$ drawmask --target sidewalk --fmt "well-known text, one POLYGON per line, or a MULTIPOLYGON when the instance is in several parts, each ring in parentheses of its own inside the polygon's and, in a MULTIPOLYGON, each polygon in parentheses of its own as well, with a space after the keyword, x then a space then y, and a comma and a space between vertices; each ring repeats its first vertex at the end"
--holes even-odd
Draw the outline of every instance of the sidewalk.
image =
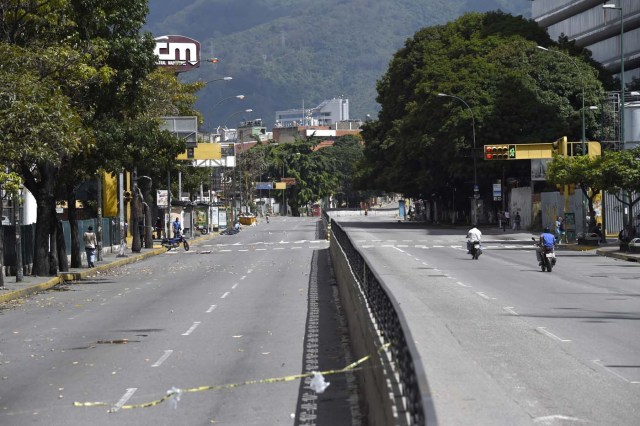
MULTIPOLYGON (((24 276, 22 282, 15 282, 15 276, 4 277, 4 287, 0 287, 0 303, 4 303, 39 292, 45 291, 62 283, 78 281, 103 273, 111 269, 142 260, 149 257, 161 254, 167 252, 166 248, 161 247, 160 240, 154 240, 154 249, 142 249, 140 253, 133 253, 129 247, 126 251, 126 257, 118 257, 118 250, 114 249, 113 252, 109 249, 103 253, 103 261, 96 261, 96 267, 92 268, 86 268, 86 260, 83 260, 83 268, 72 268, 67 272, 61 272, 56 276, 50 277, 24 276)), ((211 238, 218 235, 218 233, 211 233, 203 236, 199 236, 189 240, 189 244, 194 244, 200 241, 211 238)))

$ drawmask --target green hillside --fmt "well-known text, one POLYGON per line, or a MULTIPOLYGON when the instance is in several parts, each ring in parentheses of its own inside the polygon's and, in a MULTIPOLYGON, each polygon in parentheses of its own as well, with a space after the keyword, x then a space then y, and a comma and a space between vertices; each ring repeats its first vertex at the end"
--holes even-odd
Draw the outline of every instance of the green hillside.
POLYGON ((315 106, 323 100, 340 96, 350 99, 350 118, 363 118, 368 114, 375 117, 377 110, 375 83, 385 72, 392 54, 420 28, 450 21, 468 11, 502 10, 509 13, 529 15, 530 1, 523 0, 325 0, 321 2, 308 0, 195 0, 176 11, 175 1, 151 0, 148 28, 154 35, 179 34, 195 38, 202 43, 203 56, 220 58, 218 65, 204 62, 199 70, 183 75, 184 80, 208 80, 228 75, 234 78, 229 82, 216 82, 201 91, 198 106, 204 114, 207 129, 221 125, 230 114, 248 108, 255 110, 250 116, 234 115, 230 127, 243 118, 262 118, 268 126, 273 125, 275 110, 315 106), (245 94, 245 101, 224 101, 212 112, 212 107, 220 100, 238 94, 245 94))

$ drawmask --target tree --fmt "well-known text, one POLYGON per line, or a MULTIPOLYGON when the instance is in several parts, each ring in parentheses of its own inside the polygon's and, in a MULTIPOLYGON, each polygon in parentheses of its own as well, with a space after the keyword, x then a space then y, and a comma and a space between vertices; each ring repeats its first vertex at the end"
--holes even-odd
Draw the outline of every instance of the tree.
MULTIPOLYGON (((616 151, 609 151, 605 153, 602 165, 602 172, 605 190, 612 192, 619 201, 627 208, 629 212, 633 212, 633 208, 640 200, 640 146, 630 150, 616 151)), ((627 222, 625 224, 626 228, 632 226, 631 215, 626 215, 627 222)))
MULTIPOLYGON (((458 199, 465 200, 473 195, 473 157, 479 158, 483 144, 544 142, 555 140, 561 135, 579 138, 581 131, 581 87, 575 81, 584 81, 588 104, 602 93, 602 87, 597 78, 603 70, 591 67, 580 58, 570 58, 537 49, 537 45, 550 46, 554 44, 535 22, 497 12, 482 14, 470 13, 453 22, 420 30, 395 54, 386 73, 378 83, 378 101, 382 107, 378 120, 364 125, 365 158, 357 172, 357 188, 382 189, 414 197, 439 192, 445 187, 457 187, 458 199), (439 92, 463 98, 469 107, 450 97, 438 97, 439 92)), ((477 176, 481 191, 487 194, 493 180, 504 174, 528 179, 530 173, 525 162, 490 162, 478 161, 477 176)), ((597 124, 589 120, 589 131, 597 124)))
POLYGON ((603 175, 603 157, 576 156, 572 157, 557 156, 547 165, 547 180, 551 183, 560 185, 579 184, 582 192, 588 203, 590 222, 587 229, 592 230, 596 225, 594 201, 597 196, 602 193, 605 188, 605 178, 603 175))
POLYGON ((368 194, 355 190, 353 180, 356 169, 358 163, 364 159, 362 138, 358 135, 348 135, 337 138, 332 146, 326 147, 318 151, 319 155, 326 157, 333 168, 333 174, 338 178, 338 186, 336 189, 335 196, 339 204, 348 207, 358 207, 361 200, 368 199, 368 194))

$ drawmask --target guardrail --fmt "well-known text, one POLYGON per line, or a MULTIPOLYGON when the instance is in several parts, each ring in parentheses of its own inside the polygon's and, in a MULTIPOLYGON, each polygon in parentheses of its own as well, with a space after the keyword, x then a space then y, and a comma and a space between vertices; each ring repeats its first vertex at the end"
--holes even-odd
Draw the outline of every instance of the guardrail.
POLYGON ((389 350, 381 355, 375 368, 361 372, 364 377, 359 378, 363 389, 369 424, 391 425, 436 425, 437 421, 425 373, 405 319, 396 301, 376 272, 372 270, 344 230, 327 215, 323 214, 325 224, 331 224, 331 255, 343 305, 347 316, 353 348, 357 357, 372 352, 383 344, 391 343, 389 350))

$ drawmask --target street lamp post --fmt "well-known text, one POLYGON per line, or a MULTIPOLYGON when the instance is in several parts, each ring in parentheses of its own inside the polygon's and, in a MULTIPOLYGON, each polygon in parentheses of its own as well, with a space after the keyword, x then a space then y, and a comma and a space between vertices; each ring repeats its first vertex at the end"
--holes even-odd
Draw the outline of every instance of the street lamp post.
MULTIPOLYGON (((625 149, 625 130, 624 125, 625 103, 625 81, 624 50, 624 13, 621 0, 620 2, 619 1, 620 6, 616 8, 615 4, 608 3, 601 6, 605 9, 612 9, 620 11, 620 63, 621 67, 620 74, 621 89, 620 118, 620 140, 622 149, 625 149)), ((623 207, 623 222, 625 227, 630 225, 630 213, 625 204, 623 207)), ((625 193, 623 193, 623 199, 625 203, 630 201, 625 193)))
POLYGON ((458 100, 462 102, 467 108, 470 112, 472 120, 472 127, 473 149, 473 153, 474 181, 474 210, 472 220, 474 226, 477 225, 478 219, 477 217, 478 213, 478 201, 479 191, 477 179, 477 167, 476 148, 475 125, 475 120, 474 116, 473 111, 467 103, 466 101, 459 97, 454 95, 442 93, 438 93, 438 96, 443 97, 450 97, 458 100))
POLYGON ((542 50, 548 52, 555 53, 567 57, 571 60, 577 71, 581 81, 581 99, 582 103, 581 110, 581 125, 582 129, 581 140, 581 145, 582 155, 586 154, 585 146, 586 138, 585 106, 585 82, 584 78, 576 61, 574 57, 557 50, 551 50, 544 47, 538 45, 537 47, 542 50))
MULTIPOLYGON (((586 150, 585 146, 586 142, 586 132, 585 109, 585 87, 586 83, 575 58, 558 50, 551 50, 538 45, 538 48, 544 51, 558 54, 569 58, 574 66, 575 66, 581 81, 581 101, 582 105, 580 110, 581 112, 581 151, 582 155, 586 155, 586 150)), ((585 233, 587 229, 586 223, 584 190, 581 188, 582 197, 581 202, 582 232, 585 233)))
MULTIPOLYGON (((222 127, 225 128, 228 121, 234 116, 243 113, 249 113, 254 111, 251 109, 244 109, 246 110, 237 111, 229 115, 225 120, 222 127)), ((242 214, 242 184, 241 179, 242 181, 242 175, 240 178, 240 211, 242 214)), ((236 167, 239 167, 240 164, 238 155, 236 155, 238 163, 237 162, 236 167)), ((241 152, 243 155, 243 147, 243 141, 241 141, 241 152)), ((237 138, 237 131, 236 133, 236 140, 237 138)))

